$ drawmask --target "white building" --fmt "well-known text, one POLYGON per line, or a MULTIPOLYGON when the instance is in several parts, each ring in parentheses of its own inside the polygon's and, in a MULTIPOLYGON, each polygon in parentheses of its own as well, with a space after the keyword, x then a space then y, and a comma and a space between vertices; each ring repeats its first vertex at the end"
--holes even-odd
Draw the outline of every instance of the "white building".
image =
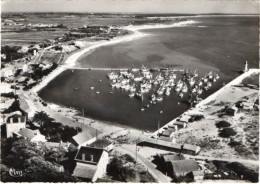
POLYGON ((94 183, 97 179, 102 177, 106 172, 107 165, 109 161, 109 159, 108 152, 103 149, 90 147, 82 146, 79 150, 75 158, 76 163, 76 167, 73 172, 73 176, 86 179, 94 183))
POLYGON ((26 117, 24 116, 18 115, 14 115, 12 116, 7 118, 6 121, 6 136, 7 138, 12 137, 13 137, 13 134, 17 133, 22 129, 26 128, 26 117))
POLYGON ((72 137, 72 141, 71 139, 70 142, 79 148, 79 147, 84 146, 85 146, 92 143, 96 141, 97 139, 98 134, 100 134, 100 131, 98 131, 94 129, 90 129, 83 131, 72 137))

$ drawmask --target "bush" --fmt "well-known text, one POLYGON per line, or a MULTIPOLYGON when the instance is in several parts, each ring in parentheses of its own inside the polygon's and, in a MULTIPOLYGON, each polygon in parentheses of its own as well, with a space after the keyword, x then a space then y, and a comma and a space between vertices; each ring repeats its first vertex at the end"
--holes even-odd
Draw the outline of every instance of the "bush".
POLYGON ((258 178, 259 174, 256 172, 252 170, 251 170, 243 165, 237 162, 234 162, 227 164, 227 168, 233 171, 237 174, 239 175, 243 175, 244 178, 242 179, 248 180, 252 182, 256 183, 258 182, 258 178))
POLYGON ((228 137, 233 136, 237 134, 238 133, 231 128, 225 128, 221 130, 220 129, 219 136, 225 138, 230 138, 228 137))
POLYGON ((123 156, 116 157, 112 159, 107 168, 107 171, 108 175, 112 176, 114 180, 125 182, 154 182, 154 180, 150 174, 145 170, 139 169, 137 169, 134 163, 136 161, 131 156, 127 155, 121 155, 123 156))
POLYGON ((216 127, 219 128, 224 128, 229 127, 232 125, 230 123, 224 120, 222 121, 218 121, 220 122, 216 123, 216 127))

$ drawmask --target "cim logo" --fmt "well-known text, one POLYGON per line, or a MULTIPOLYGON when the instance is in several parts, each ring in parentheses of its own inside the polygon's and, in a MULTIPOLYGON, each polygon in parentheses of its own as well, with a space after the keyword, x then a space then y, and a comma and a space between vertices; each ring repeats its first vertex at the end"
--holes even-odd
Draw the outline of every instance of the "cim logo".
POLYGON ((13 168, 10 168, 9 172, 10 176, 17 177, 22 177, 26 175, 27 172, 28 174, 28 171, 24 170, 17 170, 13 168))

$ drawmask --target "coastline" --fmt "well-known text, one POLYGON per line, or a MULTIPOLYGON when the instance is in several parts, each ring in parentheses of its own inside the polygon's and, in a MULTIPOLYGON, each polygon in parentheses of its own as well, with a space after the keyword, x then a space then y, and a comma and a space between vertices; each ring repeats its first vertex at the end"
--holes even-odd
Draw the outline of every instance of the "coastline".
POLYGON ((225 90, 233 85, 237 85, 242 82, 242 80, 254 74, 260 74, 260 69, 248 69, 250 70, 240 75, 224 86, 217 91, 206 98, 204 99, 200 102, 193 108, 189 109, 183 113, 182 114, 171 121, 163 126, 158 129, 160 130, 158 130, 153 133, 152 132, 152 136, 157 136, 158 132, 160 132, 171 123, 175 122, 176 121, 181 117, 186 115, 190 113, 191 114, 197 113, 204 107, 209 103, 217 99, 225 90))
MULTIPOLYGON (((85 126, 94 128, 104 132, 108 131, 112 129, 118 131, 126 129, 131 130, 134 137, 144 134, 143 130, 140 130, 127 126, 122 125, 115 122, 110 122, 92 119, 93 118, 79 116, 79 111, 53 103, 46 103, 48 107, 44 107, 39 101, 44 101, 38 96, 38 92, 47 85, 51 81, 60 74, 64 71, 75 66, 78 60, 82 55, 92 51, 100 47, 129 41, 143 37, 149 35, 144 33, 139 32, 139 30, 148 29, 155 29, 176 27, 185 26, 189 24, 194 24, 196 21, 184 21, 180 22, 166 25, 159 24, 155 25, 129 26, 122 27, 123 29, 127 29, 132 32, 130 35, 122 36, 113 39, 109 41, 104 40, 95 42, 93 42, 79 50, 72 52, 65 60, 63 64, 59 66, 48 75, 43 78, 42 81, 35 86, 30 90, 23 95, 24 100, 28 103, 31 109, 31 117, 38 111, 44 111, 57 121, 62 121, 64 124, 72 126, 80 126, 85 125, 85 126), (70 114, 70 117, 66 115, 66 113, 70 114), (37 99, 37 101, 34 100, 37 99)), ((150 135, 152 133, 145 133, 150 135)))
POLYGON ((185 26, 189 24, 193 24, 197 21, 193 21, 189 20, 190 21, 185 21, 166 25, 166 24, 145 25, 139 26, 125 26, 121 28, 126 29, 129 31, 132 31, 133 33, 129 35, 118 37, 108 41, 103 40, 103 41, 92 42, 91 45, 81 49, 73 53, 69 56, 66 59, 62 65, 58 66, 58 68, 51 72, 48 76, 44 77, 42 81, 31 89, 31 91, 36 92, 36 93, 46 86, 47 84, 61 73, 66 70, 74 66, 76 66, 75 65, 77 61, 82 55, 92 51, 93 50, 103 46, 106 46, 114 44, 118 44, 124 42, 130 41, 136 39, 146 36, 148 36, 148 34, 143 33, 139 32, 139 30, 150 29, 159 29, 163 28, 180 27, 185 26))

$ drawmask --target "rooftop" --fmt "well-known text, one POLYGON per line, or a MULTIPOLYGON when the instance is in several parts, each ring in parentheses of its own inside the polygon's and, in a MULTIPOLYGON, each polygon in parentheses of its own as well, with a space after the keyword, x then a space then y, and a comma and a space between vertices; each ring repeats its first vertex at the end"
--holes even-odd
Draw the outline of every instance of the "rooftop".
POLYGON ((110 145, 111 145, 111 142, 105 139, 99 139, 89 145, 88 146, 92 147, 101 148, 105 148, 110 145))
POLYGON ((91 163, 96 164, 98 163, 102 154, 104 150, 99 148, 88 147, 86 146, 81 146, 75 158, 76 161, 91 163))
POLYGON ((193 171, 195 171, 199 170, 199 166, 196 162, 195 160, 180 160, 178 161, 171 161, 170 164, 172 167, 174 172, 177 173, 185 173, 193 171))
POLYGON ((91 130, 86 130, 82 132, 81 132, 71 138, 79 145, 80 145, 93 138, 100 134, 100 131, 96 130, 97 131, 91 130))
POLYGON ((149 138, 147 138, 142 141, 142 142, 146 142, 152 144, 159 145, 171 148, 180 149, 184 149, 193 151, 197 152, 199 151, 199 147, 195 145, 185 144, 181 144, 173 143, 161 140, 149 138))
POLYGON ((39 131, 37 130, 33 130, 26 128, 24 128, 22 129, 17 133, 24 137, 28 139, 32 139, 33 138, 39 134, 39 131))
POLYGON ((84 166, 82 165, 77 165, 73 172, 73 176, 79 177, 82 178, 86 178, 91 180, 93 177, 97 169, 97 166, 89 164, 88 164, 84 166))

